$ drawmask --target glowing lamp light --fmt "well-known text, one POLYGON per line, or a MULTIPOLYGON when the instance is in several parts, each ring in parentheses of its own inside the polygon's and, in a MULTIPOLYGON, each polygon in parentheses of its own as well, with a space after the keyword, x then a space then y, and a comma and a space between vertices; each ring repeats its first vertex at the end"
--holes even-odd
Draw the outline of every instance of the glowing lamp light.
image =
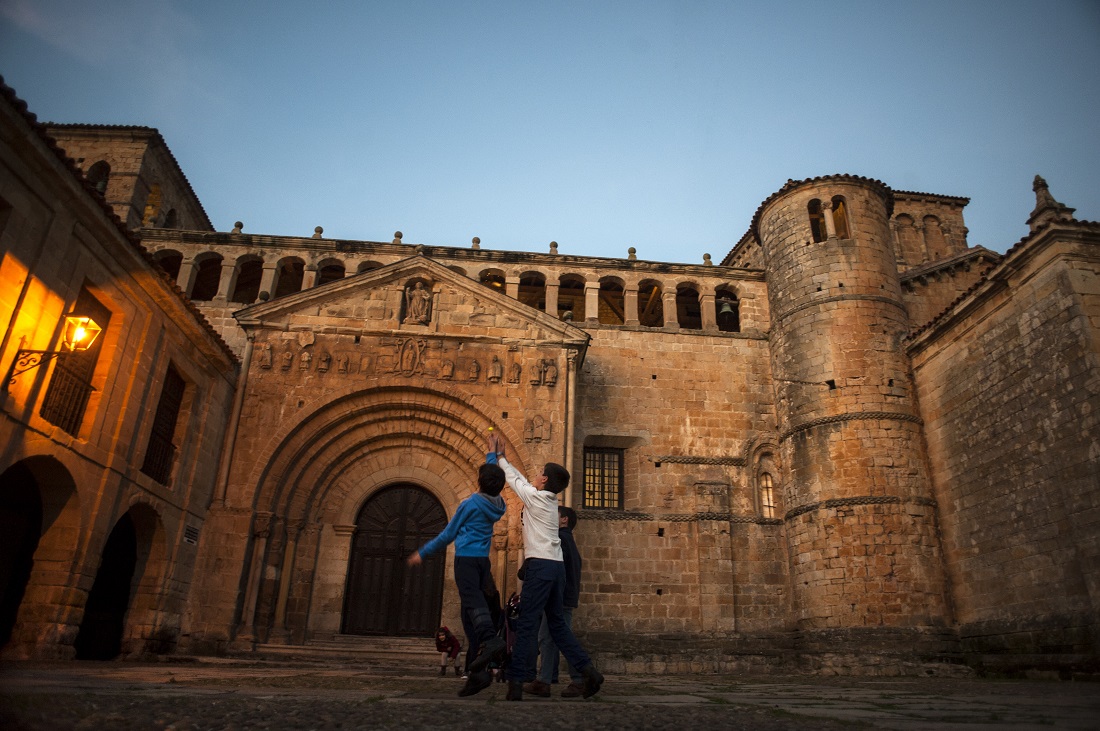
POLYGON ((67 316, 63 336, 63 347, 69 351, 85 351, 92 345, 102 330, 92 318, 87 316, 67 316))
POLYGON ((102 329, 91 317, 71 315, 65 317, 60 350, 30 350, 20 347, 11 363, 6 376, 0 386, 0 393, 7 393, 19 375, 37 367, 63 353, 86 351, 92 346, 102 329))

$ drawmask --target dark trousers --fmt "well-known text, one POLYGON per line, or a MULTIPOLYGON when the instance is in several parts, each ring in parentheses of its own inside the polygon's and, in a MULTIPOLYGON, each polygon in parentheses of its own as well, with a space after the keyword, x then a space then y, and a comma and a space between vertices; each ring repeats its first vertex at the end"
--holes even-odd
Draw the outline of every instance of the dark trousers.
POLYGON ((493 584, 489 557, 474 557, 456 556, 454 562, 454 576, 461 602, 461 616, 468 646, 467 667, 471 658, 475 657, 481 645, 496 634, 496 630, 484 591, 484 587, 493 584))
POLYGON ((530 558, 526 562, 526 572, 521 595, 520 612, 516 625, 516 637, 508 673, 509 680, 523 681, 527 670, 534 660, 540 625, 545 614, 547 625, 554 643, 572 666, 582 673, 592 662, 578 642, 564 616, 563 600, 565 581, 564 562, 530 558))

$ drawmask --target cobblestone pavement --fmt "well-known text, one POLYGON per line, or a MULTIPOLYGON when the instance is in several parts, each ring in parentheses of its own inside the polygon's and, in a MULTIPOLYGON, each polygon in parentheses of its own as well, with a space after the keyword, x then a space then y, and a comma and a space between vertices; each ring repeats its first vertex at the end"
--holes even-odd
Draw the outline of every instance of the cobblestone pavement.
POLYGON ((864 677, 608 676, 602 693, 590 700, 565 700, 556 695, 549 699, 527 697, 523 703, 504 702, 505 685, 495 684, 473 698, 457 698, 461 679, 436 677, 434 669, 380 667, 358 662, 267 662, 206 658, 178 658, 161 663, 7 662, 0 666, 0 730, 64 729, 185 731, 245 729, 507 729, 519 731, 536 724, 539 729, 751 729, 755 731, 863 728, 909 730, 1051 729, 1100 730, 1100 683, 1047 680, 1006 680, 864 677))

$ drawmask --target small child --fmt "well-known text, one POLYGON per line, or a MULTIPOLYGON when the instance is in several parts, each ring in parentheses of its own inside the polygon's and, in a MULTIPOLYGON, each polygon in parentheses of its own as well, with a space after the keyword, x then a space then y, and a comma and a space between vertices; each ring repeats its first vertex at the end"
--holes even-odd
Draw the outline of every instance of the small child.
POLYGON ((406 563, 412 567, 420 565, 425 557, 455 542, 454 578, 459 593, 463 625, 468 643, 472 646, 476 640, 479 647, 479 655, 469 666, 469 676, 458 696, 472 696, 492 684, 492 678, 485 668, 489 659, 503 651, 504 641, 497 636, 483 588, 492 581, 489 557, 494 524, 505 514, 505 501, 500 495, 505 482, 504 473, 498 465, 486 463, 480 467, 478 475, 478 491, 460 502, 454 515, 440 534, 409 556, 406 563))
POLYGON ((461 676, 461 671, 459 665, 459 656, 461 652, 461 642, 452 634, 447 626, 441 626, 436 633, 436 648, 441 654, 440 662, 441 666, 439 675, 442 677, 446 675, 448 660, 453 662, 455 676, 461 676))

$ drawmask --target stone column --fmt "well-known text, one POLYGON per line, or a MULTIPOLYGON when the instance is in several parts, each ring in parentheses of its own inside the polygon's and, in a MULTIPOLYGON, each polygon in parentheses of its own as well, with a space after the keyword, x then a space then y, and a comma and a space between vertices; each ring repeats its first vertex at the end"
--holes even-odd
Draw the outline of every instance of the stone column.
MULTIPOLYGON (((570 350, 566 353, 567 365, 566 371, 567 399, 566 403, 565 454, 565 464, 571 472, 575 472, 574 457, 574 438, 575 424, 577 361, 578 353, 574 350, 570 350)), ((572 478, 565 491, 564 504, 569 507, 573 506, 573 492, 576 480, 572 478)))
POLYGON ((678 328, 677 295, 675 289, 662 292, 664 318, 664 326, 667 328, 678 328))
POLYGON ((640 325, 638 305, 638 297, 639 293, 636 285, 630 285, 625 288, 624 293, 624 325, 640 325))
POLYGON ((218 291, 213 299, 219 302, 226 302, 229 296, 231 287, 235 277, 236 265, 236 261, 228 261, 223 258, 222 261, 218 291))
POLYGON ((555 318, 558 316, 558 298, 559 284, 555 282, 547 282, 545 286, 545 312, 555 318))
POLYGON ((318 272, 316 265, 312 264, 305 266, 304 270, 302 286, 302 291, 309 289, 315 286, 316 284, 318 272))
POLYGON ((195 265, 195 261, 193 257, 189 257, 182 260, 179 272, 177 276, 177 284, 184 293, 190 296, 197 273, 195 265))
POLYGON ((505 294, 514 299, 518 299, 519 289, 519 276, 505 276, 505 294))
POLYGON ((700 293, 700 303, 701 329, 705 331, 718 331, 716 316, 715 305, 715 295, 712 293, 700 293))
POLYGON ((822 204, 823 217, 825 222, 827 237, 829 240, 837 237, 834 218, 833 220, 833 205, 831 200, 824 200, 822 204))
POLYGON ((265 292, 268 294, 269 298, 274 296, 273 286, 277 267, 277 263, 270 263, 265 260, 263 266, 263 271, 259 290, 261 294, 265 292))
POLYGON ((275 515, 268 512, 259 512, 254 515, 252 530, 253 549, 246 586, 241 620, 233 645, 234 649, 253 650, 255 646, 255 632, 254 621, 260 586, 263 579, 265 555, 275 515))
POLYGON ((599 322, 599 283, 585 282, 585 322, 595 324, 599 322))
POLYGON ((290 633, 287 627, 286 614, 289 594, 293 578, 299 537, 306 522, 300 518, 287 523, 287 539, 281 564, 280 578, 272 634, 272 641, 285 644, 289 641, 290 633))

